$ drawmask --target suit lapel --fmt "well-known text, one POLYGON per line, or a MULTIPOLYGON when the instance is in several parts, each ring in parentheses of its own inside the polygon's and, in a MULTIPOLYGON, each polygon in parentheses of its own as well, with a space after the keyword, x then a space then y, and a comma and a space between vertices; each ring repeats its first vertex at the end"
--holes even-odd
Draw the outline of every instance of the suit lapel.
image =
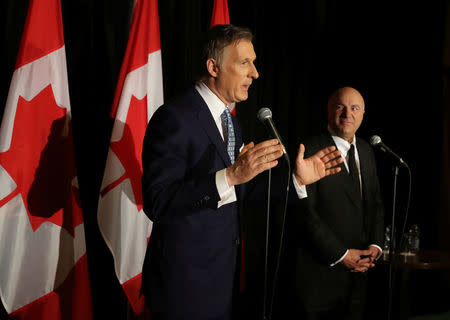
POLYGON ((194 89, 198 101, 194 102, 194 104, 198 103, 197 110, 198 108, 198 118, 202 127, 208 136, 211 141, 216 147, 218 153, 224 162, 227 167, 231 165, 231 161, 228 154, 226 145, 220 134, 220 133, 208 107, 198 92, 194 89))

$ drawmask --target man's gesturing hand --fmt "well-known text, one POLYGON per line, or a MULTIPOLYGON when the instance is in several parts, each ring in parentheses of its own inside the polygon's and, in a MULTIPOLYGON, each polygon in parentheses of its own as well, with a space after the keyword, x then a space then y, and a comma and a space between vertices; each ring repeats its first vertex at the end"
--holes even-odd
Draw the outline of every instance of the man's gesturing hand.
POLYGON ((226 176, 229 187, 230 186, 238 185, 249 181, 262 172, 275 167, 278 163, 277 159, 283 155, 283 147, 276 138, 262 142, 256 145, 252 142, 244 146, 241 152, 235 161, 234 164, 226 169, 226 176))
POLYGON ((307 185, 315 182, 328 175, 337 173, 342 169, 336 166, 344 161, 340 155, 340 151, 336 150, 335 146, 329 146, 319 151, 311 157, 304 159, 305 148, 303 144, 300 144, 296 161, 296 166, 294 171, 294 175, 299 185, 307 185))

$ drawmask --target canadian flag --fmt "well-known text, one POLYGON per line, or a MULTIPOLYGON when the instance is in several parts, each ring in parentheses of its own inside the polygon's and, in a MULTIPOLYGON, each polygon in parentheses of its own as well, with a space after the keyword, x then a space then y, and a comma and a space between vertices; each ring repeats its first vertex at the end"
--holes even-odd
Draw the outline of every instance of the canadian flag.
POLYGON ((213 10, 212 14, 211 23, 210 27, 212 27, 219 24, 230 24, 230 21, 228 9, 228 5, 227 0, 214 0, 213 10))
POLYGON ((66 61, 60 0, 30 0, 29 7, 15 69, 11 82, 0 131, 0 294, 2 302, 11 319, 92 319, 92 311, 82 211, 80 207, 74 154, 66 61))
POLYGON ((143 212, 141 179, 142 175, 142 163, 141 156, 143 139, 148 121, 156 110, 163 102, 162 64, 157 0, 138 0, 134 8, 132 24, 126 51, 118 81, 111 113, 111 117, 115 119, 110 144, 98 205, 98 222, 100 230, 114 258, 115 272, 127 296, 135 314, 142 314, 145 310, 144 297, 140 295, 142 279, 142 268, 146 250, 152 227, 151 222, 143 212))

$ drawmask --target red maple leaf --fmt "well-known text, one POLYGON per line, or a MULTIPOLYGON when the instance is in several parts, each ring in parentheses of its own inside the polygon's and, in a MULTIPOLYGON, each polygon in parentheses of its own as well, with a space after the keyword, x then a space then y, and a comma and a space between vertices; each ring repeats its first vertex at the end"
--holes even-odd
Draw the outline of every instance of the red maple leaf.
POLYGON ((0 154, 0 162, 18 186, 12 193, 0 201, 0 207, 20 193, 25 204, 31 225, 34 231, 43 223, 47 221, 63 227, 73 236, 75 226, 82 223, 82 213, 79 205, 78 190, 72 186, 72 182, 76 175, 71 125, 70 119, 67 119, 66 109, 57 106, 50 84, 37 95, 30 102, 19 96, 17 107, 10 149, 0 154))
POLYGON ((141 157, 142 149, 142 144, 147 124, 147 96, 140 100, 133 95, 130 102, 126 122, 124 126, 122 137, 119 141, 111 143, 111 148, 117 156, 125 169, 125 173, 117 180, 105 188, 102 192, 103 194, 110 190, 124 180, 129 178, 131 183, 135 201, 139 212, 142 208, 142 186, 141 182, 142 174, 142 161, 141 157))

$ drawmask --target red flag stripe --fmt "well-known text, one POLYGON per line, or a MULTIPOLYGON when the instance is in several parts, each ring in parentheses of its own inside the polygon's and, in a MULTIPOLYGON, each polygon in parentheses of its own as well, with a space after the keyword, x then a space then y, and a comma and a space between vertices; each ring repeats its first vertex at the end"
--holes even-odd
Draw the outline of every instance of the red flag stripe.
POLYGON ((151 222, 142 211, 142 202, 141 179, 142 174, 141 153, 143 139, 148 120, 156 109, 163 103, 162 71, 159 30, 158 6, 157 0, 138 0, 134 8, 133 17, 126 52, 123 60, 110 115, 115 121, 99 199, 98 214, 98 220, 99 228, 106 243, 113 254, 116 274, 127 296, 136 318, 144 316, 147 310, 144 303, 144 297, 140 295, 142 268, 146 247, 151 231, 151 222), (121 221, 121 230, 115 229, 115 221, 121 221), (124 193, 129 196, 123 198, 124 193))
POLYGON ((212 27, 219 24, 230 24, 230 19, 228 9, 228 5, 227 0, 215 0, 214 3, 211 22, 211 27, 212 27))
POLYGON ((144 313, 146 308, 145 301, 145 297, 141 294, 142 278, 142 273, 141 273, 127 281, 122 284, 123 289, 127 296, 131 306, 135 313, 138 314, 144 313))
POLYGON ((115 119, 120 99, 127 74, 136 69, 145 65, 148 61, 148 55, 161 49, 158 11, 158 6, 157 1, 148 1, 138 0, 134 9, 132 24, 126 52, 122 65, 110 115, 111 117, 115 119), (139 26, 147 26, 144 28, 139 26))
POLYGON ((0 163, 7 174, 0 176, 0 183, 13 181, 18 186, 0 203, 1 219, 0 237, 6 245, 0 247, 0 294, 6 310, 10 313, 10 319, 70 319, 75 320, 92 319, 90 288, 86 257, 83 218, 79 204, 73 148, 62 17, 60 0, 30 0, 20 47, 0 130, 2 147, 0 155, 0 163), (44 228, 39 228, 40 222, 48 222, 44 228))
POLYGON ((25 24, 20 47, 16 63, 16 69, 20 67, 44 56, 60 48, 64 45, 64 41, 62 19, 60 1, 47 0, 43 1, 31 0, 29 6, 27 18, 25 24), (40 9, 41 3, 45 2, 45 10, 40 9), (55 19, 56 19, 58 25, 55 29, 55 19))

